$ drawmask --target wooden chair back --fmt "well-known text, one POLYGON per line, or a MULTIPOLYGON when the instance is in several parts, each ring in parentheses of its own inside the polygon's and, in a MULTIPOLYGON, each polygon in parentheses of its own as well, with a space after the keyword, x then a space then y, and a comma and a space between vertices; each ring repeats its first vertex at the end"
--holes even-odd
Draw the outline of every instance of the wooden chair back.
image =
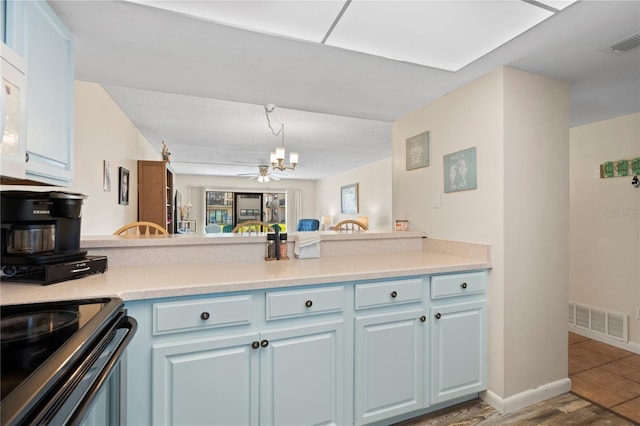
POLYGON ((136 237, 155 235, 167 235, 168 233, 165 228, 153 222, 141 221, 130 223, 122 227, 115 231, 113 235, 120 235, 136 237))
POLYGON ((368 230, 368 226, 356 220, 344 220, 339 222, 334 225, 333 230, 338 231, 344 231, 342 230, 351 231, 368 230))
POLYGON ((251 221, 246 221, 238 224, 234 229, 233 227, 232 233, 245 232, 257 232, 255 233, 264 232, 274 232, 273 227, 267 223, 261 221, 253 220, 249 220, 251 221))

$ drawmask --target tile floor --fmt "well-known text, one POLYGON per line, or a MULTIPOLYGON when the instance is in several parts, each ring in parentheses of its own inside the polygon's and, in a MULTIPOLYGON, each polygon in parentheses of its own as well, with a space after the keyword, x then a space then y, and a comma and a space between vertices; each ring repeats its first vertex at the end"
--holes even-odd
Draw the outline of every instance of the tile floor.
POLYGON ((599 342, 573 333, 569 333, 569 377, 572 382, 572 391, 578 395, 629 419, 636 423, 640 424, 640 355, 599 342))

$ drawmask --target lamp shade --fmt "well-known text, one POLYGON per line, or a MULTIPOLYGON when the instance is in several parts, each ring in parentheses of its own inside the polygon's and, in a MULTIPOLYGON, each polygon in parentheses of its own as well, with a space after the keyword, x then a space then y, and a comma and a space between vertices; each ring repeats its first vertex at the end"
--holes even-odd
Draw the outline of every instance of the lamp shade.
POLYGON ((285 158, 285 148, 283 147, 276 147, 276 151, 275 152, 277 161, 278 160, 284 160, 285 158))
POLYGON ((290 164, 294 165, 298 163, 298 153, 296 152, 291 152, 290 155, 290 164))

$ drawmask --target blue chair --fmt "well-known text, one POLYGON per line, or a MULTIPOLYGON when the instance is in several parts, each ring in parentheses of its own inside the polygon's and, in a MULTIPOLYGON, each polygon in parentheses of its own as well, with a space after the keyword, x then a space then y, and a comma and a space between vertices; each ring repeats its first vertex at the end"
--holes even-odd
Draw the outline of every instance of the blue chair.
POLYGON ((315 231, 319 230, 319 227, 320 223, 318 219, 299 219, 297 227, 297 231, 315 231))

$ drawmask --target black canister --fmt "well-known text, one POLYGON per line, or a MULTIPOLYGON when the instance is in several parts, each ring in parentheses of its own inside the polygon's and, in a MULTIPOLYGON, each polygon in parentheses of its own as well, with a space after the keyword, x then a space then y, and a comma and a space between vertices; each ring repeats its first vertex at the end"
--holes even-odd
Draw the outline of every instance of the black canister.
POLYGON ((265 259, 268 260, 277 260, 278 255, 277 250, 278 250, 276 242, 276 234, 274 233, 268 233, 267 236, 266 254, 265 259))

